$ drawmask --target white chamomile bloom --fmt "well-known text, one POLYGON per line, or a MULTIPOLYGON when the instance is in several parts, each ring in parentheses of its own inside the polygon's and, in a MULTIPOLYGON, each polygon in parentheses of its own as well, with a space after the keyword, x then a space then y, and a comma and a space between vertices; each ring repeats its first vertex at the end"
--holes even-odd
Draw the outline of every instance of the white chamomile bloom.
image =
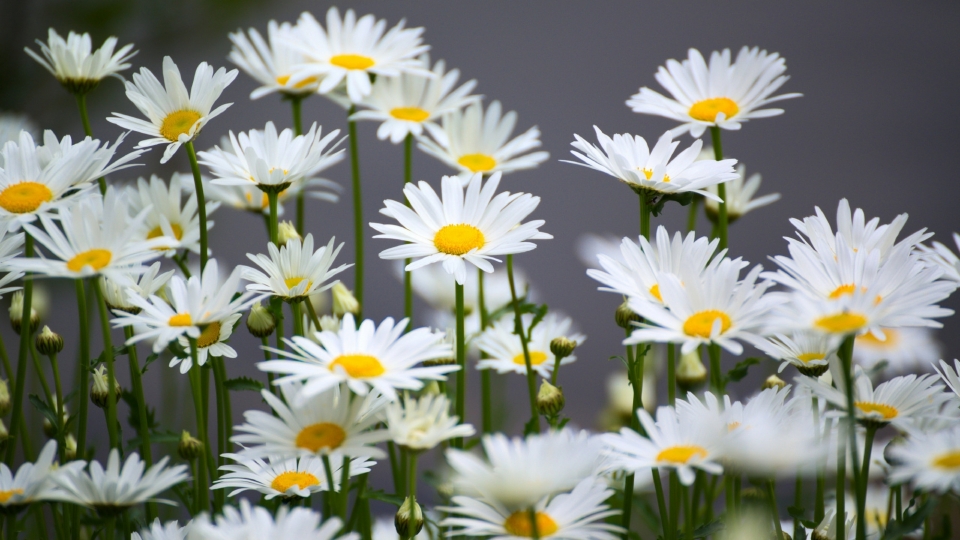
POLYGON ((314 251, 313 234, 307 234, 303 241, 291 240, 278 249, 272 242, 267 244, 269 256, 261 254, 247 254, 248 258, 256 264, 260 269, 245 266, 241 266, 244 279, 252 282, 246 287, 250 291, 272 294, 290 302, 302 300, 311 295, 327 290, 339 281, 329 281, 332 277, 354 265, 346 264, 331 269, 334 260, 342 248, 343 243, 334 248, 335 238, 331 238, 327 245, 314 251))
MULTIPOLYGON (((234 313, 224 319, 207 323, 200 333, 196 338, 197 354, 197 363, 202 366, 206 364, 208 357, 216 357, 237 358, 237 351, 227 344, 235 326, 241 317, 242 313, 234 313)), ((183 375, 190 370, 193 364, 190 354, 190 343, 187 337, 181 334, 178 338, 178 342, 186 354, 183 358, 174 356, 169 363, 169 367, 179 366, 180 371, 183 375)))
MULTIPOLYGON (((812 331, 830 337, 832 348, 838 348, 840 339, 850 334, 860 334, 870 331, 882 336, 880 323, 881 318, 875 296, 856 290, 849 294, 845 294, 835 299, 821 298, 813 298, 806 294, 796 292, 784 297, 790 300, 773 311, 767 324, 767 329, 772 332, 812 331)), ((780 296, 780 293, 771 293, 772 296, 780 296)))
MULTIPOLYGON (((513 317, 503 317, 482 333, 476 342, 477 347, 489 357, 483 358, 477 363, 477 369, 494 369, 500 374, 512 372, 525 375, 527 371, 525 358, 520 337, 514 333, 515 322, 513 317)), ((574 322, 569 318, 560 316, 554 313, 549 313, 533 328, 528 345, 528 350, 532 369, 543 378, 548 378, 555 368, 556 360, 555 356, 551 351, 551 340, 560 337, 565 337, 582 345, 587 336, 579 333, 569 333, 574 322)), ((524 327, 528 332, 533 319, 533 314, 523 314, 522 321, 524 327)), ((569 355, 561 359, 561 366, 576 361, 576 355, 569 355)))
POLYGON ((510 140, 518 115, 512 110, 502 116, 502 107, 499 101, 493 101, 484 113, 482 103, 476 102, 461 110, 456 110, 445 115, 442 121, 442 130, 430 130, 431 139, 422 138, 417 147, 459 171, 464 181, 477 172, 488 175, 498 172, 506 173, 536 167, 550 157, 547 151, 530 151, 541 146, 539 129, 535 126, 510 140))
POLYGON ((941 359, 939 362, 939 368, 934 364, 934 369, 948 387, 960 398, 960 360, 954 359, 954 367, 952 370, 948 363, 941 359))
MULTIPOLYGON (((433 78, 411 73, 404 73, 397 77, 378 78, 372 88, 372 93, 364 99, 362 105, 369 108, 358 112, 351 116, 351 120, 372 120, 382 122, 376 134, 381 141, 389 138, 393 144, 401 143, 408 134, 420 138, 425 127, 435 138, 442 137, 441 128, 435 121, 445 114, 459 110, 468 105, 479 100, 480 96, 469 95, 476 85, 476 80, 471 80, 458 87, 459 70, 455 69, 445 73, 445 61, 439 60, 432 68, 433 78)), ((418 59, 427 70, 430 65, 429 55, 424 54, 418 59)))
MULTIPOLYGON (((841 524, 839 523, 836 508, 831 507, 826 509, 824 518, 811 533, 811 540, 835 540, 838 536, 838 529, 841 524)), ((842 525, 844 529, 844 538, 851 538, 855 537, 854 530, 856 523, 856 518, 855 514, 849 513, 845 513, 842 525)))
POLYGON ((101 80, 109 76, 121 77, 117 74, 131 66, 126 62, 135 55, 132 44, 125 45, 116 51, 117 38, 112 36, 106 39, 100 49, 93 50, 91 37, 89 33, 78 34, 70 31, 65 41, 53 28, 49 28, 47 43, 37 40, 43 57, 28 48, 24 49, 26 53, 39 63, 58 79, 61 84, 71 92, 77 94, 84 94, 96 87, 101 80))
MULTIPOLYGON (((212 485, 212 489, 236 488, 228 495, 232 497, 245 491, 254 490, 264 494, 267 501, 277 497, 287 498, 299 497, 308 498, 315 493, 330 490, 330 484, 325 472, 324 463, 320 458, 313 455, 287 458, 247 458, 241 455, 227 453, 221 455, 238 463, 225 465, 219 468, 227 473, 221 475, 212 485)), ((351 461, 348 473, 351 477, 369 472, 373 462, 360 457, 351 461)), ((334 491, 339 491, 339 483, 342 477, 342 462, 331 463, 334 491)))
MULTIPOLYGON (((947 246, 939 242, 933 242, 932 247, 920 246, 923 252, 923 259, 930 264, 940 267, 943 271, 944 278, 960 283, 960 258, 947 246)), ((953 239, 959 250, 960 248, 960 234, 954 232, 953 239)))
POLYGON ((778 333, 761 341, 756 341, 752 344, 768 355, 781 362, 778 372, 782 372, 787 366, 792 365, 802 374, 814 377, 818 377, 828 371, 830 362, 836 359, 836 350, 829 336, 810 331, 801 330, 788 334, 778 333))
POLYGON ((616 178, 637 192, 650 192, 667 195, 691 192, 719 200, 715 193, 707 190, 708 186, 733 180, 738 177, 733 167, 737 162, 734 158, 717 161, 697 160, 703 144, 699 139, 673 158, 674 153, 680 144, 670 132, 663 134, 651 150, 643 137, 626 134, 616 134, 611 138, 594 125, 600 147, 595 146, 576 134, 571 153, 582 162, 563 161, 593 169, 616 178))
MULTIPOLYGON (((6 464, 0 464, 0 509, 7 514, 11 514, 31 503, 54 499, 51 495, 57 491, 56 485, 51 481, 51 476, 58 473, 58 469, 54 467, 57 451, 57 442, 52 440, 45 444, 35 462, 22 464, 14 475, 6 464)), ((81 463, 73 462, 60 467, 61 471, 82 467, 81 463)))
POLYGON ((150 526, 144 528, 137 532, 131 533, 131 540, 185 540, 188 531, 188 527, 180 527, 177 521, 170 521, 164 524, 157 517, 150 526))
POLYGON ((339 518, 333 517, 327 519, 321 524, 321 515, 309 508, 281 506, 274 517, 270 511, 260 506, 252 506, 248 500, 241 498, 238 509, 228 506, 214 520, 206 513, 200 515, 192 522, 186 540, 282 539, 315 540, 359 540, 358 533, 350 533, 336 536, 344 524, 339 518))
POLYGON ((301 381, 305 383, 297 399, 308 399, 344 383, 356 394, 365 395, 372 389, 393 400, 397 397, 397 390, 418 390, 423 387, 424 380, 445 380, 446 374, 459 369, 458 365, 447 365, 414 367, 424 361, 448 358, 454 355, 450 344, 443 341, 444 334, 435 332, 428 328, 418 328, 405 333, 408 321, 404 319, 397 322, 388 317, 378 326, 371 320, 364 320, 358 327, 352 314, 346 313, 337 332, 323 331, 316 334, 319 344, 300 336, 285 340, 290 347, 290 351, 270 350, 286 358, 257 363, 260 370, 284 375, 274 382, 280 384, 291 381, 301 381))
POLYGON ((235 434, 230 441, 245 446, 239 454, 246 458, 272 458, 335 454, 341 456, 382 458, 385 454, 373 445, 389 438, 388 431, 374 428, 382 421, 382 409, 387 400, 378 394, 372 393, 363 398, 353 399, 347 389, 338 387, 308 398, 301 398, 302 386, 298 383, 280 385, 283 400, 266 390, 260 392, 274 414, 250 409, 244 413, 245 423, 235 428, 235 434))
POLYGON ((607 518, 619 514, 618 510, 611 510, 606 501, 615 493, 606 484, 595 478, 585 478, 569 492, 545 498, 531 506, 535 517, 531 519, 530 509, 510 510, 495 502, 464 496, 456 496, 451 500, 456 506, 443 507, 442 510, 452 515, 440 522, 440 526, 456 527, 447 534, 475 537, 494 537, 498 539, 524 539, 533 537, 535 523, 538 538, 551 538, 575 540, 614 540, 622 535, 622 528, 605 522, 607 518))
MULTIPOLYGON (((148 181, 142 177, 138 179, 136 188, 128 188, 131 193, 131 211, 135 214, 150 206, 141 230, 143 238, 150 239, 162 236, 175 239, 175 243, 160 248, 168 258, 177 254, 177 249, 185 249, 199 254, 200 225, 196 194, 192 192, 192 180, 187 181, 188 186, 183 186, 183 177, 179 174, 173 173, 168 187, 165 182, 155 175, 148 181), (187 187, 188 195, 187 201, 182 203, 183 187, 187 187)), ((220 202, 206 202, 206 211, 207 217, 220 206, 220 202)), ((207 219, 207 230, 213 227, 214 221, 207 219)))
MULTIPOLYGON (((446 314, 455 314, 456 305, 455 292, 455 278, 440 265, 427 265, 410 274, 414 293, 425 301, 433 308, 446 314)), ((504 268, 499 268, 492 273, 484 275, 484 302, 488 314, 495 312, 512 302, 508 276, 504 268)), ((479 313, 479 269, 472 269, 464 283, 464 309, 468 319, 479 313)), ((514 282, 518 295, 523 295, 529 286, 525 275, 514 265, 514 282)), ((398 278, 402 279, 404 273, 402 261, 398 261, 396 268, 398 278)), ((443 324, 433 324, 440 329, 447 326, 443 324)))
POLYGON ((359 103, 372 92, 370 74, 385 78, 397 77, 404 73, 415 73, 427 76, 433 76, 416 58, 430 48, 422 43, 423 28, 406 28, 403 20, 385 33, 386 21, 368 14, 358 19, 353 9, 347 9, 342 20, 337 7, 332 7, 327 12, 325 29, 309 12, 304 12, 298 20, 295 34, 291 37, 290 44, 306 57, 303 63, 297 68, 290 79, 291 84, 320 79, 318 93, 327 94, 345 82, 347 95, 352 103, 359 103))
MULTIPOLYGON (((737 177, 725 183, 725 188, 728 222, 731 223, 747 213, 777 201, 781 198, 780 193, 775 193, 753 198, 759 189, 761 182, 761 175, 756 173, 747 178, 744 164, 739 164, 736 169, 737 177)), ((714 218, 719 215, 719 204, 715 198, 706 198, 704 202, 707 214, 714 218)), ((710 185, 706 189, 716 196, 718 190, 717 185, 710 185)))
POLYGON ((941 358, 941 347, 930 328, 918 327, 903 327, 901 328, 882 328, 885 340, 880 340, 871 332, 856 337, 853 357, 854 361, 868 370, 886 361, 885 372, 902 373, 928 370, 929 366, 941 358))
POLYGON ((162 289, 174 274, 174 269, 160 274, 161 264, 159 260, 147 268, 135 268, 129 272, 128 276, 118 282, 112 280, 104 276, 100 276, 100 287, 107 305, 112 310, 124 311, 136 314, 140 312, 141 308, 129 302, 128 295, 134 294, 145 300, 162 289))
MULTIPOLYGON (((9 141, 18 141, 20 137, 21 132, 26 132, 34 139, 39 138, 41 133, 39 127, 27 115, 13 112, 0 112, 0 149, 9 141)), ((3 157, 0 153, 0 168, 3 168, 3 157)))
POLYGON ((474 436, 475 430, 471 424, 459 424, 459 417, 448 414, 451 407, 449 399, 443 394, 427 394, 419 398, 407 397, 401 404, 399 401, 388 404, 385 410, 385 420, 392 441, 403 448, 415 451, 428 450, 449 439, 474 436))
POLYGON ((445 270, 455 276, 457 283, 462 284, 466 281, 466 261, 486 272, 493 272, 491 260, 499 262, 494 256, 520 253, 533 250, 537 246, 529 240, 551 239, 551 235, 538 231, 545 221, 537 220, 521 223, 539 204, 540 198, 526 193, 514 194, 507 192, 495 194, 501 178, 497 172, 484 182, 482 174, 477 173, 467 182, 466 191, 457 177, 445 176, 442 180, 442 200, 428 183, 422 181, 417 184, 409 183, 404 187, 404 194, 410 203, 409 207, 397 201, 387 200, 381 214, 397 220, 399 225, 373 223, 369 225, 382 234, 373 237, 404 241, 408 243, 382 251, 379 256, 384 259, 414 259, 405 269, 411 271, 434 262, 442 262, 445 270))
POLYGON ((143 148, 163 144, 167 145, 160 163, 166 163, 181 145, 192 142, 209 120, 224 112, 232 104, 225 104, 213 109, 213 105, 223 91, 235 78, 239 71, 220 68, 216 72, 205 62, 199 63, 189 94, 182 79, 179 69, 168 55, 163 61, 163 86, 150 70, 144 67, 132 76, 133 82, 125 81, 126 95, 148 120, 144 120, 118 113, 106 120, 119 126, 152 137, 139 142, 137 148, 143 148))
POLYGON ((711 53, 709 66, 699 51, 690 48, 687 60, 680 62, 672 59, 658 69, 656 80, 671 94, 672 99, 643 86, 626 104, 635 112, 656 115, 682 122, 673 132, 679 134, 689 131, 693 137, 700 137, 708 127, 714 126, 737 131, 743 123, 751 119, 775 116, 783 113, 783 109, 761 108, 773 102, 802 96, 798 93, 771 96, 787 81, 785 61, 779 54, 744 46, 732 64, 730 49, 711 53))
POLYGON ((250 95, 251 99, 257 99, 274 92, 301 99, 316 92, 319 84, 315 78, 304 79, 295 84, 291 83, 291 75, 296 67, 304 62, 304 56, 290 44, 295 31, 294 26, 286 22, 278 24, 275 20, 269 20, 267 27, 267 35, 266 40, 255 28, 250 28, 246 34, 241 30, 228 34, 233 46, 227 58, 260 84, 250 95))
POLYGON ((24 272, 8 268, 7 263, 22 253, 22 248, 24 241, 24 233, 9 234, 0 228, 0 260, 0 271, 4 272, 3 276, 0 280, 0 299, 4 293, 21 290, 22 285, 7 286, 23 277, 24 272))
POLYGON ((903 445, 897 446, 890 451, 897 462, 890 474, 890 481, 897 484, 909 483, 918 490, 941 494, 960 490, 960 427, 955 426, 949 429, 932 433, 920 433, 912 434, 903 445))
MULTIPOLYGON (((269 215, 269 196, 259 188, 257 184, 249 182, 245 185, 226 185, 209 183, 205 178, 204 185, 205 197, 210 200, 219 202, 235 209, 263 215, 269 215)), ((278 193, 278 216, 284 216, 283 202, 296 195, 296 190, 291 187, 278 193)))

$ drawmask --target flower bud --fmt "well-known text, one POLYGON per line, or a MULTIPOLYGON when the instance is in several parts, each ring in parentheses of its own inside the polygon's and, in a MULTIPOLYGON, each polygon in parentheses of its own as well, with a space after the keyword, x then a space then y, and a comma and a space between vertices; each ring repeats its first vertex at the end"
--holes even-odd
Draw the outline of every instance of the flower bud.
POLYGON ((902 459, 898 459, 892 451, 893 450, 904 445, 907 441, 907 437, 903 435, 896 435, 884 448, 883 457, 886 462, 892 466, 897 466, 903 463, 902 459))
POLYGON ((71 461, 77 458, 77 441, 73 434, 68 433, 65 437, 64 446, 64 459, 67 461, 71 461))
POLYGON ((320 331, 338 332, 341 326, 340 319, 337 317, 328 315, 324 315, 319 319, 320 325, 320 331))
POLYGON ((331 287, 332 297, 332 311, 335 316, 339 317, 343 317, 347 312, 355 315, 360 312, 360 304, 353 294, 343 283, 338 281, 331 287))
MULTIPOLYGON (((92 377, 93 383, 90 395, 91 400, 98 408, 106 408, 109 398, 109 394, 108 375, 106 371, 106 366, 101 365, 93 371, 92 377)), ((119 401, 122 390, 118 381, 114 378, 114 402, 119 401)))
POLYGON ((252 307, 246 321, 247 327, 251 334, 259 338, 264 338, 270 336, 273 332, 276 326, 276 322, 269 310, 262 306, 260 302, 255 302, 252 307))
POLYGON ((704 383, 707 378, 707 371, 701 360, 699 351, 695 349, 689 353, 681 355, 680 361, 676 373, 676 381, 679 388, 685 392, 694 390, 704 383))
POLYGON ((278 241, 281 247, 282 246, 286 245, 289 241, 294 240, 298 242, 302 242, 302 238, 291 221, 281 221, 278 226, 278 241))
POLYGON ((429 381, 423 388, 420 395, 438 395, 442 393, 437 381, 429 381))
MULTIPOLYGON (((16 291, 12 297, 9 312, 11 324, 14 331, 19 335, 21 331, 22 324, 23 302, 23 291, 16 291)), ((35 332, 39 328, 40 318, 35 308, 31 306, 30 328, 29 330, 31 334, 35 332)))
POLYGON ((616 324, 622 328, 630 330, 636 327, 632 323, 641 321, 643 319, 629 307, 627 301, 624 301, 617 309, 615 315, 616 324))
POLYGON ((203 443, 199 439, 195 438, 186 430, 184 430, 178 445, 178 455, 183 459, 187 461, 191 461, 200 457, 203 452, 203 443))
POLYGON ((550 343, 550 351, 558 358, 562 358, 570 356, 574 351, 578 344, 577 341, 571 340, 562 336, 553 339, 550 343))
POLYGON ((411 499, 407 496, 395 515, 395 528, 400 538, 404 539, 416 536, 422 530, 424 523, 424 519, 421 507, 418 503, 414 502, 411 505, 411 499))
MULTIPOLYGON (((44 417, 42 424, 45 435, 50 438, 54 438, 56 435, 56 431, 55 427, 48 418, 44 417)), ((66 404, 63 407, 63 412, 61 420, 61 425, 66 425, 69 420, 69 416, 66 404)), ((54 395, 52 403, 49 404, 52 411, 56 412, 58 408, 56 398, 54 395)))
POLYGON ((771 375, 766 379, 762 385, 763 390, 774 388, 782 389, 786 387, 787 383, 776 375, 771 375))
POLYGON ((8 384, 6 379, 2 379, 0 382, 0 416, 6 415, 10 410, 12 406, 12 402, 10 397, 8 384))
POLYGON ((0 442, 6 441, 9 437, 9 433, 2 419, 0 419, 0 442))
POLYGON ((36 348, 39 353, 49 356, 60 353, 64 346, 64 342, 62 336, 52 331, 49 327, 45 325, 42 330, 41 333, 36 336, 36 348))
POLYGON ((551 384, 547 381, 543 379, 537 397, 537 406, 541 414, 548 417, 556 416, 564 408, 565 402, 565 398, 561 389, 551 384))

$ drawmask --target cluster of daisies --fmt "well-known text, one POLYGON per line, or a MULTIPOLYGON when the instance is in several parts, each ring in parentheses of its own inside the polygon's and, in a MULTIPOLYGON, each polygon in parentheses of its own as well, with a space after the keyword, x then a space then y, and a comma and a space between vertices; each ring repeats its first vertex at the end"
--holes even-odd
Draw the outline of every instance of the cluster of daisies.
POLYGON ((541 304, 513 260, 551 237, 535 214, 540 197, 501 190, 502 175, 545 162, 536 126, 514 137, 517 115, 472 93, 478 84, 429 56, 422 30, 330 8, 323 23, 307 12, 297 20, 232 34, 229 60, 256 81, 252 100, 276 93, 291 104, 295 125, 226 133, 214 147, 196 151, 197 136, 232 104, 216 103, 239 72, 200 63, 188 88, 176 63, 166 56, 160 78, 144 66, 123 84, 138 116, 116 112, 106 120, 128 131, 109 144, 92 137, 85 100, 107 76, 121 77, 136 52, 111 38, 94 51, 89 34, 50 35, 33 56, 77 99, 86 134, 82 140, 38 131, 24 116, 0 117, 0 294, 13 293, 10 315, 20 339, 16 368, 3 357, 12 390, 0 383, 0 413, 11 412, 0 472, 0 505, 8 538, 46 535, 45 507, 60 539, 94 535, 149 540, 245 538, 366 539, 473 537, 611 540, 648 530, 667 540, 697 537, 854 539, 907 534, 960 489, 960 362, 944 363, 930 330, 953 312, 938 305, 960 286, 960 257, 922 230, 900 239, 906 214, 884 225, 841 200, 833 223, 824 213, 792 221, 797 231, 771 272, 729 255, 730 225, 780 196, 756 196, 762 179, 722 153, 721 134, 784 111, 767 105, 800 94, 775 94, 787 80, 784 58, 756 47, 669 60, 655 76, 670 97, 645 87, 626 102, 634 111, 678 121, 651 146, 640 135, 596 133, 596 145, 575 134, 571 162, 614 177, 639 197, 640 236, 585 239, 581 252, 600 288, 623 298, 614 320, 625 331, 625 370, 614 377, 602 434, 568 427, 559 373, 586 338, 571 319, 541 304), (364 223, 355 122, 378 121, 377 138, 404 145, 405 184, 379 211, 388 223, 364 223), (356 260, 337 261, 344 243, 317 241, 304 227, 306 197, 337 203, 341 185, 320 175, 349 156, 352 170, 356 260), (47 277, 73 280, 79 309, 75 388, 65 394, 58 362, 64 339, 41 323, 34 283, 47 277), (404 282, 405 317, 375 321, 363 317, 363 240, 371 231, 394 244, 380 252, 404 282), (157 425, 143 393, 149 365, 159 359, 187 379, 195 416, 180 436, 157 425), (264 217, 267 238, 242 266, 216 259, 207 235, 221 206, 264 217), (515 376, 525 380, 530 410, 521 436, 498 432, 492 388, 515 376), (766 379, 760 392, 738 399, 726 390, 761 359, 731 360, 751 349, 779 363, 779 374, 766 379), (319 93, 344 110, 348 135, 301 122, 302 100, 319 93), (124 181, 120 177, 160 144, 162 164, 185 152, 191 173, 124 181), (44 390, 28 400, 43 414, 48 441, 34 458, 24 414, 27 372, 44 390), (410 178, 413 146, 451 167, 438 185, 410 178), (243 411, 243 423, 234 425, 230 391, 256 389, 266 407, 243 411), (650 225, 672 202, 689 208, 686 233, 650 225), (436 493, 419 495, 421 457, 442 449, 443 464, 429 479, 436 493), (261 379, 229 377, 228 360, 260 357, 261 379), (243 317, 261 351, 239 351, 229 344, 243 317), (89 440, 89 401, 103 411, 108 441, 89 440), (783 522, 776 490, 779 482, 793 482, 792 522, 783 522), (105 350, 91 354, 89 313, 97 312, 105 350), (468 374, 480 370, 479 412, 468 408, 468 374), (393 520, 371 516, 372 498, 398 506, 393 520), (177 453, 154 460, 155 443, 177 441, 177 453), (714 228, 709 238, 696 235, 701 207, 714 228), (392 486, 375 486, 371 471, 389 468, 392 486), (145 135, 129 153, 119 151, 130 131, 145 135), (122 398, 130 409, 126 442, 118 409, 122 398), (645 503, 643 524, 631 521, 636 499, 645 503), (414 294, 432 309, 413 318, 414 294), (665 366, 666 404, 654 395, 665 366), (279 221, 286 202, 296 206, 294 221, 279 221), (352 266, 354 291, 339 281, 352 266))

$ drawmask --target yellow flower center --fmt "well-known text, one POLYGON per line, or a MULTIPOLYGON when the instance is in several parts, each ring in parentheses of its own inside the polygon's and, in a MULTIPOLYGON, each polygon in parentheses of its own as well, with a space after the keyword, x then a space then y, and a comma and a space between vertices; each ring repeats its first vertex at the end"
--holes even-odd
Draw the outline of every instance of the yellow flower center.
POLYGON ((112 259, 112 254, 109 250, 96 248, 79 253, 69 260, 66 265, 68 269, 74 272, 79 272, 85 267, 90 266, 94 271, 98 271, 108 265, 112 259))
POLYGON ((730 328, 732 322, 729 316, 724 312, 717 310, 703 310, 692 315, 684 322, 683 329, 687 335, 705 338, 710 338, 715 321, 720 320, 720 334, 722 334, 730 328))
POLYGON ((715 122, 716 118, 719 113, 724 113, 726 119, 730 119, 738 113, 739 109, 738 105, 732 100, 724 97, 707 99, 694 103, 689 110, 689 115, 695 119, 707 122, 715 122))
POLYGON ((655 284, 649 289, 649 293, 659 301, 662 303, 663 301, 660 291, 660 289, 659 284, 655 284))
POLYGON ((467 154, 462 156, 458 159, 458 163, 473 172, 484 172, 492 170, 497 165, 497 161, 491 156, 484 154, 477 153, 473 154, 467 154))
POLYGON ((833 291, 829 294, 828 299, 837 299, 843 296, 847 295, 851 295, 855 292, 856 288, 854 284, 845 284, 838 287, 833 291))
POLYGON ((481 249, 485 244, 485 239, 483 233, 477 228, 472 225, 466 224, 455 224, 442 227, 435 235, 434 240, 434 244, 438 251, 447 254, 461 256, 469 252, 474 249, 481 249))
POLYGON ((877 348, 893 348, 898 343, 900 336, 898 332, 892 329, 885 328, 883 331, 886 337, 886 341, 881 341, 871 333, 867 333, 856 338, 857 343, 870 347, 877 348))
MULTIPOLYGON (((292 277, 284 279, 284 282, 288 288, 288 289, 292 289, 300 284, 305 278, 301 277, 292 277)), ((312 281, 308 280, 305 290, 309 290, 312 285, 312 281)))
POLYGON ((708 454, 705 448, 695 445, 679 445, 663 449, 657 456, 656 459, 659 462, 663 461, 678 464, 686 464, 689 460, 695 456, 706 458, 708 454))
POLYGON ((825 316, 818 319, 814 322, 816 326, 825 331, 833 333, 850 333, 859 330, 867 324, 867 319, 862 315, 857 313, 843 312, 832 315, 825 316))
POLYGON ((298 434, 295 441, 296 447, 307 449, 315 453, 322 449, 328 449, 332 450, 337 448, 343 443, 346 438, 346 433, 339 425, 327 422, 321 422, 304 427, 298 434))
POLYGON ((399 107, 391 110, 390 113, 395 119, 417 122, 422 122, 428 119, 430 115, 430 113, 418 107, 399 107))
POLYGON ((174 327, 184 327, 193 325, 192 320, 191 314, 187 313, 173 315, 168 321, 168 325, 174 327))
POLYGON ((25 181, 5 187, 0 194, 0 207, 11 213, 21 214, 35 211, 40 207, 42 203, 51 201, 53 198, 53 192, 45 185, 39 182, 25 181))
MULTIPOLYGON (((544 352, 536 351, 529 351, 531 365, 539 365, 547 360, 547 356, 544 352)), ((522 353, 517 355, 513 359, 513 363, 520 365, 525 365, 525 358, 522 353)))
POLYGON ((203 330, 197 340, 197 346, 200 348, 208 347, 218 342, 220 338, 221 326, 220 322, 214 322, 207 325, 203 330))
MULTIPOLYGON (((533 537, 533 524, 530 518, 530 512, 526 510, 522 510, 513 513, 506 519, 503 525, 504 529, 511 535, 521 537, 533 537)), ((559 529, 557 523, 548 515, 542 512, 535 512, 536 527, 538 536, 542 538, 556 533, 559 529)))
POLYGON ((340 366, 352 378, 366 378, 377 377, 381 375, 386 371, 381 363, 376 357, 363 354, 350 354, 338 356, 328 367, 332 372, 336 366, 340 366))
POLYGON ((960 468, 960 450, 952 450, 946 453, 941 454, 935 457, 932 464, 936 467, 947 469, 956 469, 960 468))
MULTIPOLYGON (((650 180, 653 174, 653 169, 644 168, 639 170, 645 175, 645 176, 647 180, 650 180)), ((666 183, 670 183, 670 176, 665 174, 663 178, 662 182, 666 183)))
POLYGON ((300 489, 305 489, 309 487, 318 485, 319 481, 317 477, 307 472, 288 471, 277 476, 271 483, 271 488, 282 493, 286 493, 291 487, 296 486, 300 489))
POLYGON ((200 113, 192 110, 180 110, 168 114, 164 119, 159 130, 161 135, 168 140, 172 142, 177 142, 180 135, 189 133, 190 129, 201 117, 200 113))
MULTIPOLYGON (((293 88, 298 89, 304 88, 309 85, 316 83, 317 81, 316 77, 309 77, 293 85, 293 88)), ((276 78, 277 84, 281 86, 285 86, 291 77, 290 75, 281 75, 276 78)))
POLYGON ((817 352, 812 352, 810 353, 803 353, 797 356, 796 358, 805 363, 808 363, 815 360, 822 360, 825 358, 825 354, 817 352))
MULTIPOLYGON (((260 204, 260 210, 267 209, 269 202, 269 198, 266 193, 262 193, 260 204)), ((253 198, 253 194, 249 192, 245 192, 245 197, 247 201, 250 205, 254 204, 253 198)))
POLYGON ((729 423, 727 425, 728 432, 731 432, 735 430, 741 426, 741 422, 735 422, 737 421, 729 423))
MULTIPOLYGON (((146 238, 149 239, 157 238, 165 235, 164 234, 160 226, 157 226, 148 233, 146 238)), ((183 235, 182 227, 178 224, 171 224, 171 228, 174 234, 174 236, 177 240, 181 240, 183 235)))
POLYGON ((899 412, 896 408, 889 405, 877 403, 857 401, 853 404, 862 412, 868 415, 874 413, 880 414, 884 420, 889 420, 898 416, 899 412))
POLYGON ((17 488, 10 490, 0 491, 0 504, 5 504, 15 495, 21 495, 24 493, 23 489, 17 488))
POLYGON ((330 63, 336 66, 351 70, 365 70, 373 66, 375 62, 372 58, 365 56, 353 54, 341 54, 330 57, 330 63))

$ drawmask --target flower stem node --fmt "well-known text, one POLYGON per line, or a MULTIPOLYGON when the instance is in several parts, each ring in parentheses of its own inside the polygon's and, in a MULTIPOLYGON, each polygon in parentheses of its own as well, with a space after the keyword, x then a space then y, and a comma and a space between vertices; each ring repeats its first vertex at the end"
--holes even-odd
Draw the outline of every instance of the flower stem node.
POLYGON ((293 223, 289 221, 281 221, 278 226, 278 241, 280 246, 284 246, 291 240, 299 242, 302 242, 302 238, 293 223))
POLYGON ((5 416, 9 412, 12 407, 12 403, 9 391, 8 383, 6 379, 2 379, 0 382, 0 416, 5 416))
POLYGON ((762 385, 763 390, 774 388, 781 389, 781 390, 785 388, 787 384, 785 381, 776 375, 771 375, 766 379, 762 385))
POLYGON ((680 361, 676 373, 676 381, 679 388, 685 392, 695 390, 705 382, 707 378, 707 371, 702 361, 698 350, 695 349, 689 353, 681 355, 680 361))
POLYGON ((395 527, 398 534, 401 539, 411 538, 419 534, 423 527, 424 521, 422 510, 419 504, 415 502, 411 503, 410 497, 406 497, 403 503, 395 515, 395 527))
POLYGON ((635 328, 634 323, 639 322, 642 320, 640 316, 628 307, 626 300, 617 308, 615 315, 615 319, 618 326, 627 330, 635 328))
MULTIPOLYGON (((12 297, 9 310, 11 325, 14 331, 19 335, 21 331, 23 307, 23 291, 16 291, 12 297)), ((36 332, 39 327, 40 321, 40 317, 35 308, 31 305, 30 328, 30 334, 36 332)))
POLYGON ((180 439, 177 450, 179 456, 186 461, 192 461, 203 455, 203 442, 189 434, 188 430, 184 430, 180 439))
POLYGON ((563 358, 571 355, 577 347, 578 343, 577 341, 569 339, 563 336, 553 338, 550 343, 550 351, 558 358, 563 358))
MULTIPOLYGON (((101 365, 92 372, 93 384, 90 395, 91 400, 98 408, 105 408, 108 402, 109 396, 108 375, 107 377, 106 366, 101 365)), ((114 383, 114 397, 115 403, 119 401, 122 390, 119 383, 115 378, 114 383)))
POLYGON ((333 314, 339 318, 342 318, 344 314, 349 313, 356 315, 360 312, 360 304, 350 289, 347 288, 343 283, 339 281, 333 285, 331 290, 332 294, 332 308, 333 314))
POLYGON ((541 384, 537 397, 537 403, 538 409, 542 415, 549 417, 554 417, 560 413, 565 405, 565 398, 561 389, 544 380, 541 384))
POLYGON ((268 309, 262 306, 260 302, 255 302, 251 308, 250 313, 246 321, 247 327, 251 334, 259 338, 264 338, 269 336, 274 332, 276 325, 275 319, 268 309))
POLYGON ((64 346, 64 342, 62 336, 52 331, 49 327, 45 325, 40 334, 37 335, 36 340, 36 347, 37 351, 46 356, 51 356, 60 353, 64 346))

